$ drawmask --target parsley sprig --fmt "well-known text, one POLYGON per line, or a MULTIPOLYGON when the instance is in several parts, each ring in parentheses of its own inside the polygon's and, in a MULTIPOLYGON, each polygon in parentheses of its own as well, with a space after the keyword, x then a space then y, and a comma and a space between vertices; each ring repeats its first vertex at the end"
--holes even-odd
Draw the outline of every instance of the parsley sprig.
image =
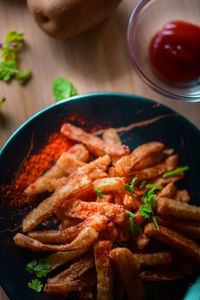
POLYGON ((30 274, 34 274, 39 278, 46 277, 51 267, 50 261, 49 260, 45 258, 41 258, 41 259, 32 261, 27 264, 26 269, 30 274))
POLYGON ((126 190, 130 191, 130 192, 133 196, 137 197, 137 196, 134 191, 134 185, 136 181, 138 178, 137 174, 132 180, 130 184, 126 184, 124 188, 126 190))
POLYGON ((108 195, 103 195, 100 189, 96 187, 97 195, 97 199, 100 199, 108 197, 106 196, 108 195))
POLYGON ((36 279, 34 279, 30 282, 28 282, 28 286, 29 288, 34 290, 35 291, 39 293, 39 291, 40 293, 43 287, 43 285, 40 280, 36 279))
POLYGON ((0 107, 3 105, 6 100, 6 98, 1 98, 0 101, 0 107))
POLYGON ((142 227, 139 225, 135 223, 134 222, 135 214, 127 210, 125 210, 126 213, 129 218, 129 220, 130 226, 127 228, 126 229, 127 231, 131 231, 132 236, 133 235, 137 235, 141 233, 142 231, 142 227))

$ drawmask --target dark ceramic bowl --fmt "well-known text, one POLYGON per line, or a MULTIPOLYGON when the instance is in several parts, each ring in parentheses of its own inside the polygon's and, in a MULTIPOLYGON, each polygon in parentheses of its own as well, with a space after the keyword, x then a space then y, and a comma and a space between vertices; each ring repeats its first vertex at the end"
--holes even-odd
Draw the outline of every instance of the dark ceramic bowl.
MULTIPOLYGON (((158 140, 164 142, 168 147, 173 147, 180 157, 180 165, 190 165, 190 170, 187 174, 183 184, 190 192, 193 204, 199 205, 200 193, 199 182, 200 162, 199 158, 200 140, 200 132, 192 124, 172 110, 155 102, 135 96, 122 94, 104 93, 98 94, 81 95, 55 104, 38 113, 25 123, 15 132, 2 149, 0 153, 0 181, 2 185, 10 182, 29 150, 32 138, 33 136, 33 146, 31 154, 37 153, 45 144, 49 135, 54 131, 58 131, 61 125, 65 121, 70 120, 70 116, 74 116, 74 124, 80 126, 89 131, 97 125, 103 128, 113 127, 120 128, 120 136, 123 142, 129 145, 131 149, 143 143, 154 140, 158 140), (86 125, 81 125, 84 119, 86 125)), ((27 287, 27 282, 32 278, 25 269, 26 263, 36 255, 15 246, 12 239, 16 231, 16 227, 20 224, 24 214, 24 209, 20 210, 11 209, 8 204, 9 198, 2 202, 2 194, 0 199, 0 284, 11 299, 15 300, 30 299, 28 300, 53 299, 43 293, 38 294, 27 287)), ((189 284, 195 281, 196 277, 176 282, 172 282, 166 286, 166 291, 170 291, 169 298, 164 298, 178 300, 183 299, 187 292, 189 284)), ((187 300, 199 300, 199 280, 190 292, 193 293, 187 300)), ((149 291, 147 299, 159 299, 149 291)), ((147 286, 148 290, 154 285, 152 284, 147 286)))

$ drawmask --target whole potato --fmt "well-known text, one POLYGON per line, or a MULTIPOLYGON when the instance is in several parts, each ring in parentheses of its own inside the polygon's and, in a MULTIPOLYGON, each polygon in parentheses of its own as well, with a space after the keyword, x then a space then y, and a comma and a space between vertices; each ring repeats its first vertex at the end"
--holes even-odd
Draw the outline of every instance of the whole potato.
POLYGON ((61 39, 65 39, 79 34, 91 28, 102 21, 109 16, 121 0, 27 0, 28 6, 30 10, 34 16, 36 21, 43 31, 44 31, 49 35, 55 38, 61 39))

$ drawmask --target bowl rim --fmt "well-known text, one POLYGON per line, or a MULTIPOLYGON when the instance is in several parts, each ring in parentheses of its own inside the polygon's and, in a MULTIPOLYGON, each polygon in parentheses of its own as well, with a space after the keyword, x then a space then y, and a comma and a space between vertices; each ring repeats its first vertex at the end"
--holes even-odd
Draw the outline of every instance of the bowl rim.
POLYGON ((158 93, 169 98, 169 99, 178 100, 182 102, 200 102, 200 93, 196 96, 189 96, 181 94, 174 93, 161 87, 148 77, 143 71, 138 63, 135 55, 133 46, 131 41, 132 39, 131 37, 135 35, 134 30, 135 27, 137 23, 139 13, 140 13, 144 6, 150 3, 151 2, 155 2, 155 0, 140 0, 135 7, 132 12, 128 22, 127 32, 127 36, 128 52, 131 59, 132 64, 135 68, 136 71, 139 76, 146 84, 148 86, 153 90, 158 93))
POLYGON ((6 150, 7 147, 18 134, 22 131, 24 127, 38 117, 44 114, 48 111, 54 109, 54 107, 65 105, 66 103, 71 102, 79 101, 80 100, 94 98, 94 99, 104 97, 113 96, 117 98, 123 98, 141 101, 145 103, 149 103, 159 105, 162 109, 167 110, 173 113, 177 114, 178 117, 182 119, 183 122, 193 130, 200 136, 200 129, 197 127, 190 121, 186 118, 169 107, 163 104, 147 98, 132 94, 128 93, 106 92, 98 92, 94 93, 88 93, 82 94, 68 98, 52 104, 41 110, 32 116, 18 127, 14 132, 8 139, 3 146, 0 151, 0 158, 6 150))

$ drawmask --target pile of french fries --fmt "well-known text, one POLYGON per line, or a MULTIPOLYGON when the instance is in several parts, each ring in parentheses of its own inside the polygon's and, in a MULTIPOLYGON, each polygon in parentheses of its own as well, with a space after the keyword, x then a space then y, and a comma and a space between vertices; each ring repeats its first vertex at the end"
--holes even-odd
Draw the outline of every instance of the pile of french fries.
POLYGON ((195 240, 200 240, 200 208, 189 204, 190 198, 187 190, 178 190, 174 184, 185 176, 183 172, 167 177, 163 177, 164 173, 175 170, 179 167, 178 155, 174 153, 174 149, 167 149, 163 143, 154 141, 138 146, 131 154, 128 146, 123 145, 115 129, 106 129, 101 139, 90 134, 71 124, 67 123, 62 125, 61 132, 76 143, 68 151, 63 153, 55 164, 25 190, 27 197, 49 191, 51 196, 41 201, 23 220, 22 225, 23 233, 17 233, 14 237, 14 241, 17 246, 40 252, 44 251, 53 252, 45 256, 51 264, 50 273, 58 268, 64 270, 55 276, 48 278, 43 290, 49 294, 62 294, 70 296, 71 292, 76 292, 78 299, 93 299, 102 300, 123 299, 125 293, 130 300, 139 300, 145 298, 144 281, 158 281, 175 280, 191 275, 194 263, 200 264, 200 248, 195 240), (154 212, 159 228, 154 225, 151 218, 145 218, 140 212, 141 199, 145 191, 145 186, 141 187, 141 182, 145 180, 146 184, 163 186, 161 190, 155 190, 157 204, 154 208, 154 212), (58 228, 49 230, 37 230, 37 226, 54 214, 58 221, 58 228), (134 215, 132 226, 139 225, 141 229, 140 233, 130 231, 130 219, 127 211, 134 215), (156 239, 164 246, 165 251, 156 251, 152 246, 156 239), (126 189, 126 185, 131 183, 135 177, 134 193, 126 189), (96 296, 92 293, 96 286, 96 296))

